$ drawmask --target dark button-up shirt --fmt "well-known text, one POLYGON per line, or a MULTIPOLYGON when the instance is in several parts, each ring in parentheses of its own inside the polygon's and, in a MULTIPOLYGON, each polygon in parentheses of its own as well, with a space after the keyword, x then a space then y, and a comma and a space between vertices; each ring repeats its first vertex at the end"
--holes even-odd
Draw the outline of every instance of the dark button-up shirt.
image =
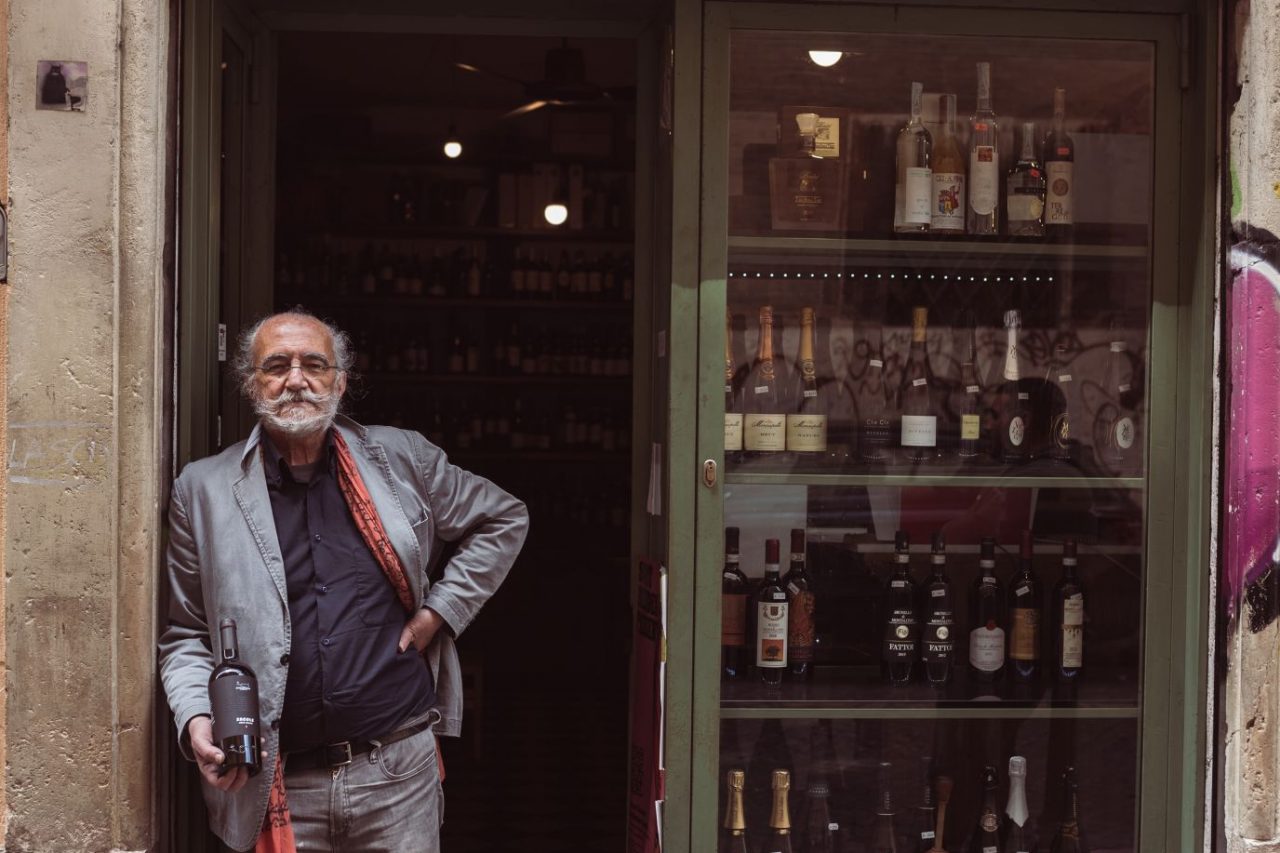
POLYGON ((398 640, 408 616, 354 522, 336 477, 336 452, 328 441, 310 477, 300 470, 297 475, 264 436, 264 469, 285 570, 292 635, 280 736, 283 751, 296 751, 338 741, 375 738, 390 733, 401 721, 430 709, 435 697, 430 669, 412 647, 399 654, 398 640))

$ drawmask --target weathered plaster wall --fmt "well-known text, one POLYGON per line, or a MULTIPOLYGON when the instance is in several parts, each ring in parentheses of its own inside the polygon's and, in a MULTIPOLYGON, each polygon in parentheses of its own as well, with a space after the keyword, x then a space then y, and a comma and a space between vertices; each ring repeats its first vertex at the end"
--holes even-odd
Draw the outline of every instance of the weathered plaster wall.
POLYGON ((168 4, 165 0, 10 0, 8 74, 11 259, 8 316, 6 535, 4 542, 8 825, 4 837, 7 851, 92 851, 147 847, 152 835, 153 647, 160 488, 167 466, 162 439, 164 182, 168 4), (85 60, 89 65, 89 97, 83 114, 35 110, 38 59, 85 60))
POLYGON ((1222 780, 1223 833, 1228 851, 1280 851, 1280 659, 1280 623, 1275 619, 1280 585, 1272 571, 1280 529, 1280 244, 1275 235, 1280 234, 1280 62, 1280 0, 1240 0, 1230 7, 1224 104, 1229 116, 1229 163, 1231 182, 1231 278, 1225 307, 1228 319, 1226 363, 1230 366, 1229 405, 1225 427, 1225 496, 1223 604, 1230 619, 1226 644, 1227 672, 1222 704, 1224 734, 1222 780))

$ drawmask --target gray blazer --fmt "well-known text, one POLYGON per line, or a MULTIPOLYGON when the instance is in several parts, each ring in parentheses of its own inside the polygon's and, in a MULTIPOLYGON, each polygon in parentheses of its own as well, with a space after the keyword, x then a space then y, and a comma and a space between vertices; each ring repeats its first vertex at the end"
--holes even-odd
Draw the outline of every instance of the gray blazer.
MULTIPOLYGON (((269 724, 280 717, 284 699, 291 631, 284 568, 259 450, 262 433, 258 426, 246 441, 186 466, 172 488, 167 564, 172 596, 168 624, 158 645, 161 676, 176 721, 181 751, 191 759, 185 728, 193 716, 211 713, 206 683, 220 653, 217 622, 228 615, 237 620, 241 659, 253 669, 259 680, 263 744, 268 753, 267 768, 275 767, 279 733, 269 724)), ((334 425, 345 438, 391 542, 409 574, 415 597, 442 616, 450 631, 441 631, 428 649, 442 719, 436 732, 455 737, 460 731, 462 712, 461 676, 454 642, 503 580, 523 545, 529 520, 524 504, 487 480, 450 464, 444 452, 417 433, 388 427, 365 427, 341 416, 334 425), (428 572, 446 541, 458 546, 434 584, 428 582, 428 572)), ((273 774, 266 770, 233 795, 202 783, 213 829, 229 846, 242 851, 255 845, 265 814, 273 774)))

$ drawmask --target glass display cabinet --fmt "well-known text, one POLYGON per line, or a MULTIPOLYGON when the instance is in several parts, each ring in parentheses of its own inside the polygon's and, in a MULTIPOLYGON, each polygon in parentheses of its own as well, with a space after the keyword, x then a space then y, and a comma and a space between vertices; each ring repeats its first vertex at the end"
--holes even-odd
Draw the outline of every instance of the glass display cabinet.
POLYGON ((696 652, 699 677, 719 672, 718 687, 695 686, 694 730, 715 735, 693 747, 692 851, 1155 851, 1167 848, 1169 670, 1174 592, 1174 449, 1162 428, 1177 416, 1177 269, 1180 108, 1176 19, 1170 17, 903 8, 821 8, 748 5, 709 6, 704 37, 702 271, 699 295, 699 460, 707 460, 698 505, 696 652))

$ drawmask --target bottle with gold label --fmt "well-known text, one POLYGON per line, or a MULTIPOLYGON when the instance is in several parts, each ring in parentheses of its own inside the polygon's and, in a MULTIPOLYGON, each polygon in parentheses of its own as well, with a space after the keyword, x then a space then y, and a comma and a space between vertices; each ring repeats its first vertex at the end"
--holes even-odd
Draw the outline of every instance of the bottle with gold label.
POLYGON ((757 460, 771 460, 786 451, 786 412, 773 347, 773 308, 766 304, 759 311, 759 339, 757 353, 743 390, 743 445, 744 459, 757 460))
POLYGON ((736 382, 737 365, 733 349, 733 334, 732 317, 726 315, 726 334, 724 384, 725 416, 724 454, 726 464, 735 464, 740 462, 743 449, 743 413, 741 407, 740 389, 736 382))
POLYGON ((1054 347, 1046 371, 1035 410, 1043 414, 1037 419, 1043 424, 1042 434, 1036 441, 1037 455, 1055 462, 1072 463, 1074 454, 1074 445, 1071 422, 1069 393, 1075 384, 1070 368, 1066 345, 1060 340, 1054 347))
POLYGON ((971 463, 983 456, 986 451, 982 423, 984 406, 983 399, 984 392, 977 362, 977 340, 976 321, 971 313, 957 350, 961 353, 960 380, 956 389, 958 400, 956 407, 959 424, 958 455, 961 463, 971 463))
POLYGON ((770 829, 768 839, 762 849, 764 853, 793 853, 791 825, 789 810, 790 772, 782 769, 773 770, 772 779, 773 801, 769 825, 770 829))
POLYGON ((912 312, 912 339, 898 392, 900 415, 899 439, 904 458, 911 463, 926 463, 936 460, 939 455, 935 384, 927 353, 927 308, 918 305, 912 312))
POLYGON ((1008 659, 1013 678, 1022 681, 1033 681, 1039 677, 1041 662, 1041 637, 1043 617, 1042 585, 1033 568, 1033 542, 1031 530, 1023 530, 1018 569, 1010 580, 1008 590, 1008 608, 1010 625, 1008 659))
POLYGON ((740 769, 730 769, 727 775, 727 793, 725 813, 718 853, 748 853, 744 804, 745 772, 740 769))
POLYGON ((824 391, 830 377, 819 376, 814 353, 814 336, 815 316, 813 307, 802 308, 800 343, 790 409, 786 416, 786 445, 789 461, 806 468, 820 466, 824 461, 827 448, 827 415, 824 391))
POLYGON ((788 618, 788 676, 795 680, 803 680, 811 677, 814 653, 816 601, 813 588, 806 570, 806 531, 802 528, 791 529, 791 551, 789 568, 782 581, 789 597, 788 618))

